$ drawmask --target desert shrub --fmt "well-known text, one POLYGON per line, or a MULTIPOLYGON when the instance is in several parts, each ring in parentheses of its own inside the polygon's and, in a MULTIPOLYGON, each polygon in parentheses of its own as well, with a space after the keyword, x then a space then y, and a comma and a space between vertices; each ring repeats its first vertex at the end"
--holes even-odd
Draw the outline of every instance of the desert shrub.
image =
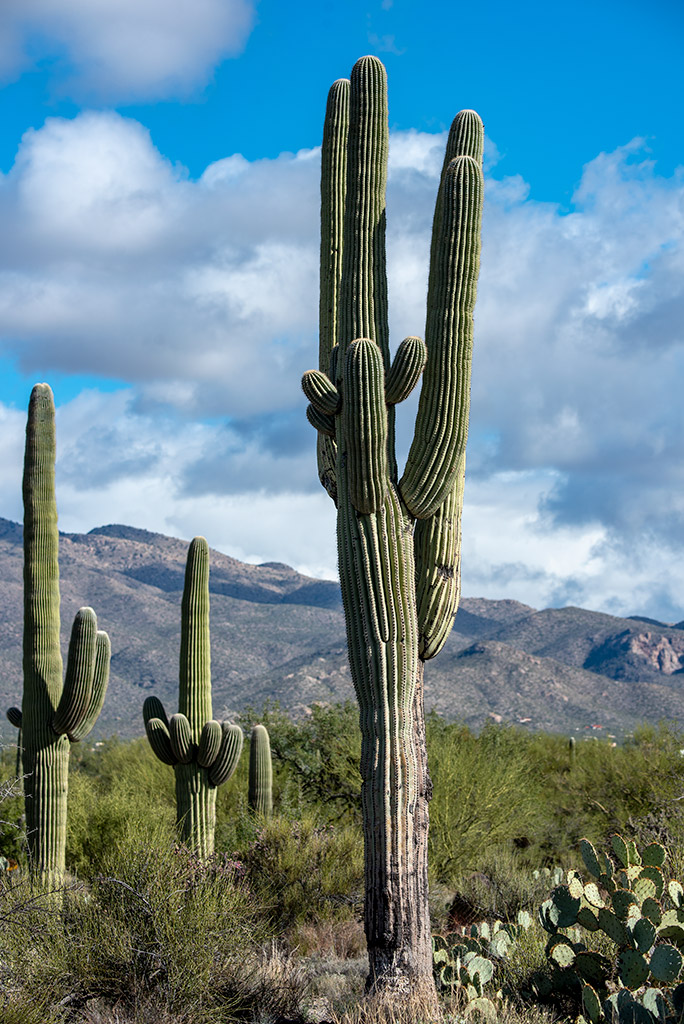
POLYGON ((526 756, 525 747, 516 729, 487 725, 478 738, 464 725, 449 724, 434 714, 428 718, 428 756, 433 785, 433 797, 430 806, 430 863, 434 879, 455 883, 466 873, 475 871, 486 852, 523 836, 534 828, 539 814, 538 786, 535 767, 526 756))
POLYGON ((80 1009, 92 1001, 129 1009, 140 1002, 154 1004, 159 1011, 182 1012, 189 1023, 218 1024, 252 1012, 260 988, 255 981, 263 967, 263 948, 270 935, 261 906, 243 880, 240 866, 219 855, 203 865, 188 850, 172 846, 169 830, 148 828, 132 837, 127 850, 117 846, 103 862, 103 874, 65 888, 60 897, 21 885, 5 893, 5 912, 0 922, 0 968, 4 977, 11 977, 16 1002, 28 992, 39 993, 47 1005, 80 1009))
POLYGON ((676 847, 684 837, 684 825, 677 801, 684 789, 684 758, 680 753, 684 740, 677 726, 662 724, 658 726, 642 726, 622 745, 614 746, 607 740, 586 740, 577 742, 575 759, 569 760, 566 738, 537 733, 527 738, 528 757, 545 782, 541 794, 547 810, 539 819, 535 840, 541 856, 555 861, 564 860, 584 836, 598 842, 629 823, 631 833, 639 832, 639 822, 661 819, 661 825, 669 826, 670 834, 661 833, 660 838, 676 847))
POLYGON ((175 815, 175 803, 173 770, 156 760, 145 739, 122 743, 114 738, 99 748, 79 750, 70 773, 66 856, 67 868, 85 878, 102 872, 113 851, 132 847, 145 828, 162 826, 170 837, 175 815))
POLYGON ((0 749, 0 855, 25 865, 25 832, 23 783, 17 772, 16 746, 9 745, 0 749))
POLYGON ((277 817, 262 823, 254 839, 238 856, 244 864, 249 886, 268 908, 270 919, 278 931, 290 929, 295 925, 311 921, 348 920, 360 913, 363 889, 363 844, 358 830, 350 826, 319 825, 313 817, 304 817, 300 822, 277 817))

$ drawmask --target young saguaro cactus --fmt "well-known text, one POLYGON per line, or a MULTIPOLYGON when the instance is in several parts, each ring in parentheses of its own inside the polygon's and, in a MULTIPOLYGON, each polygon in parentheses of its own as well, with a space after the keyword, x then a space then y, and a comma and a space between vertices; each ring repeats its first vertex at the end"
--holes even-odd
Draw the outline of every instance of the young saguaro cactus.
POLYGON ((82 607, 75 617, 68 652, 66 676, 63 684, 60 645, 60 611, 57 510, 55 496, 55 412, 52 390, 44 382, 33 387, 28 412, 23 483, 24 515, 24 619, 23 664, 24 685, 22 707, 8 709, 7 719, 19 729, 31 873, 50 883, 56 881, 65 868, 69 744, 83 739, 91 730, 103 705, 109 676, 110 644, 106 633, 97 629, 97 619, 92 608, 82 607))
POLYGON ((265 725, 257 724, 252 729, 250 741, 250 753, 248 795, 248 806, 257 813, 266 817, 270 817, 273 805, 272 796, 272 761, 269 735, 265 725))
POLYGON ((364 57, 356 63, 350 79, 334 82, 328 97, 322 152, 320 347, 319 369, 306 372, 301 383, 310 404, 306 415, 318 431, 318 476, 337 506, 339 564, 352 677, 360 707, 366 888, 365 927, 370 961, 368 990, 433 998, 427 876, 428 803, 432 789, 427 768, 423 703, 423 664, 440 651, 452 626, 460 594, 460 528, 468 419, 474 307, 480 254, 483 126, 474 111, 461 111, 452 124, 439 188, 432 233, 425 341, 408 336, 390 360, 385 259, 385 189, 388 147, 388 122, 385 69, 375 57, 364 57), (403 476, 399 480, 394 451, 394 406, 408 396, 424 371, 414 437, 403 476))
POLYGON ((181 613, 181 637, 179 691, 179 712, 169 719, 160 700, 153 696, 144 701, 143 714, 147 736, 154 753, 161 761, 175 768, 177 821, 182 840, 205 859, 214 851, 216 788, 233 774, 242 751, 243 735, 239 726, 213 719, 211 693, 209 604, 209 547, 204 537, 195 537, 191 543, 187 558, 181 613))

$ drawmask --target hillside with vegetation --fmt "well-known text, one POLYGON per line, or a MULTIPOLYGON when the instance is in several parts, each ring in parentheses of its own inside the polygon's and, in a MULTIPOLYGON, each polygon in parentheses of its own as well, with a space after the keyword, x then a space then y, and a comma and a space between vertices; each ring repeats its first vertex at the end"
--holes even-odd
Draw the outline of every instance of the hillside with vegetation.
MULTIPOLYGON (((684 630, 678 625, 613 616, 572 607, 539 611, 514 601, 464 598, 442 655, 426 668, 426 705, 450 720, 459 720, 477 729, 490 720, 569 734, 610 734, 620 738, 643 721, 684 720, 684 630)), ((307 714, 316 702, 331 703, 352 699, 339 587, 335 582, 311 579, 282 564, 249 565, 213 550, 210 570, 213 688, 216 711, 224 718, 271 699, 296 715, 307 714)), ((127 526, 105 526, 84 534, 60 535, 60 578, 63 622, 68 622, 81 605, 93 605, 112 642, 111 679, 107 699, 95 731, 100 739, 114 734, 127 739, 144 733, 141 710, 144 699, 152 693, 174 708, 180 635, 180 607, 187 542, 127 526)), ((22 532, 20 525, 0 519, 0 570, 4 584, 0 597, 0 698, 7 707, 17 702, 21 690, 22 532)))

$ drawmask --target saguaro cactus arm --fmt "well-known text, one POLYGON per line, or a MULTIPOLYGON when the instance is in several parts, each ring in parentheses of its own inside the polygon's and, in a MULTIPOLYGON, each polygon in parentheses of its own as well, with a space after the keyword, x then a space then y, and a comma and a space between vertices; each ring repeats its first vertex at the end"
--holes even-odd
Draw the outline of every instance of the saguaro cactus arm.
POLYGON ((389 479, 387 453, 387 438, 388 430, 382 355, 377 345, 370 339, 359 339, 347 348, 344 372, 344 401, 342 414, 349 498, 356 511, 365 513, 378 512, 384 503, 389 479))
POLYGON ((111 646, 107 632, 97 630, 97 619, 92 608, 84 607, 76 614, 69 644, 65 682, 61 698, 51 726, 58 735, 66 733, 72 742, 80 741, 90 732, 102 708, 108 683, 111 646))
POLYGON ((95 662, 97 623, 95 614, 91 608, 81 608, 75 617, 69 645, 65 680, 61 698, 52 722, 53 729, 58 735, 65 733, 70 736, 72 732, 84 719, 91 703, 95 662))
POLYGON ((105 699, 109 678, 111 655, 111 644, 108 634, 104 631, 98 630, 96 636, 95 660, 91 698, 88 708, 81 722, 72 730, 70 737, 74 742, 82 740, 90 733, 101 711, 105 699))
MULTIPOLYGON (((349 116, 349 81, 342 79, 334 83, 329 91, 321 156, 321 221, 319 331, 319 368, 322 374, 328 374, 331 382, 335 385, 335 374, 331 370, 331 353, 337 342, 338 324, 338 296, 342 271, 343 237, 347 157, 347 143, 349 116)), ((311 421, 318 431, 317 452, 319 479, 334 501, 337 502, 336 471, 337 449, 333 425, 311 421)))
POLYGON ((13 706, 7 710, 6 715, 10 723, 17 729, 21 729, 22 725, 22 714, 21 709, 13 706))
POLYGON ((468 427, 472 349, 472 324, 479 262, 482 201, 482 171, 476 160, 468 156, 459 156, 448 164, 441 194, 441 216, 433 249, 426 330, 427 364, 424 373, 414 438, 399 487, 403 499, 412 515, 418 518, 427 518, 438 510, 453 485, 460 461, 464 458, 468 427))
POLYGON ((417 337, 407 337, 399 345, 386 380, 386 393, 385 398, 388 405, 398 404, 406 399, 413 390, 423 372, 427 359, 427 349, 424 341, 417 337))
POLYGON ((145 722, 146 733, 151 747, 156 756, 164 763, 173 766, 179 763, 172 747, 170 737, 168 726, 164 721, 156 717, 152 717, 145 722))
POLYGON ((209 767, 209 780, 213 786, 218 786, 229 779, 237 766, 242 751, 244 739, 242 729, 237 725, 225 722, 221 726, 222 734, 219 750, 214 761, 209 767))

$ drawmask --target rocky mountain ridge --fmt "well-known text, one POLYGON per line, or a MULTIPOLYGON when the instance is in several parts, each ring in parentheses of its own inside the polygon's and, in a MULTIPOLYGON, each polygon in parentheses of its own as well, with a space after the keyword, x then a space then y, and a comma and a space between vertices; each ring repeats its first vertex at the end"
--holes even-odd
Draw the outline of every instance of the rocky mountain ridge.
MULTIPOLYGON (((452 633, 442 654, 426 666, 426 707, 478 728, 488 720, 513 722, 528 727, 572 733, 622 736, 641 722, 684 718, 684 623, 669 624, 639 617, 623 618, 573 607, 540 611, 515 601, 467 598, 462 601, 452 633)), ((213 550, 210 576, 214 713, 224 717, 271 699, 297 714, 305 713, 315 701, 329 702, 354 698, 346 657, 344 622, 338 584, 306 577, 280 562, 251 566, 213 550)), ((187 542, 127 526, 109 525, 84 534, 60 535, 62 634, 65 643, 73 616, 80 605, 91 604, 102 627, 110 633, 113 652, 110 691, 98 725, 98 735, 141 735, 143 698, 154 692, 175 709, 180 631, 180 606, 187 542)), ((0 600, 0 707, 19 702, 21 693, 22 594, 22 526, 0 518, 0 569, 4 583, 0 600)), ((6 724, 1 735, 11 740, 13 730, 6 724)))

